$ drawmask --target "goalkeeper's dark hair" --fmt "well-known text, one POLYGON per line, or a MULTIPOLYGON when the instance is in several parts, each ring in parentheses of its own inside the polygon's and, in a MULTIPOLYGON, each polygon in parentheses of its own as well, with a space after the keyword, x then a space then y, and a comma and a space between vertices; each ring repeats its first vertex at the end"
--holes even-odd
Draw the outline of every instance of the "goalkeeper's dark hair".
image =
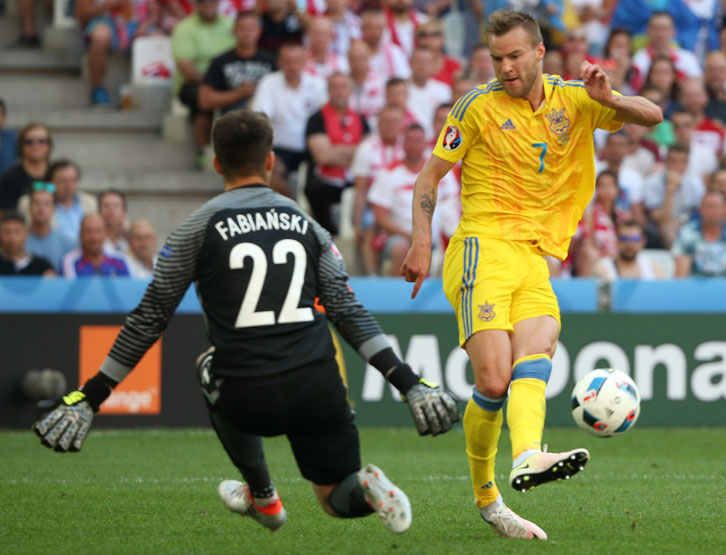
POLYGON ((265 175, 265 164, 268 153, 272 150, 273 131, 268 118, 265 114, 244 109, 230 112, 216 121, 212 133, 212 141, 215 153, 225 179, 243 178, 258 175, 265 175))
POLYGON ((535 19, 530 15, 526 13, 503 9, 495 11, 491 15, 486 30, 486 35, 489 37, 493 36, 498 37, 503 35, 518 27, 522 27, 530 36, 532 40, 532 45, 535 46, 543 42, 543 39, 539 25, 535 19))

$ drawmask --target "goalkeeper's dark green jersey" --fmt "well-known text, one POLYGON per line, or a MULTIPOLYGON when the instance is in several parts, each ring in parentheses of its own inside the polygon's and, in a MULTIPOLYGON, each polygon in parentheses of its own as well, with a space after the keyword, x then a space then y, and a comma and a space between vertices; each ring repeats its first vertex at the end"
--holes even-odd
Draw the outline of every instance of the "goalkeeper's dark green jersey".
POLYGON ((210 341, 216 348, 212 371, 217 376, 256 376, 279 373, 331 359, 335 353, 324 315, 314 308, 316 297, 325 308, 327 316, 347 341, 367 360, 390 345, 374 318, 362 307, 348 285, 344 263, 328 232, 302 211, 295 202, 261 184, 243 186, 220 194, 193 213, 172 233, 161 250, 153 279, 138 307, 130 313, 101 371, 115 380, 122 381, 159 337, 191 283, 195 283, 206 321, 210 341))

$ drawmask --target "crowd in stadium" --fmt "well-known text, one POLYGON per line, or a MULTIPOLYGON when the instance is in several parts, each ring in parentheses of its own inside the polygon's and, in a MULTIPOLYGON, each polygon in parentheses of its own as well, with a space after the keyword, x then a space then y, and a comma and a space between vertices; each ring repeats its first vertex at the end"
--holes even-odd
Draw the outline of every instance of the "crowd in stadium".
MULTIPOLYGON (((618 133, 596 132, 597 177, 594 197, 580 223, 565 262, 549 260, 552 276, 653 279, 694 276, 726 276, 726 37, 721 0, 531 0, 527 1, 387 0, 251 0, 76 0, 74 9, 87 42, 91 105, 106 108, 111 100, 103 82, 110 52, 126 52, 135 36, 170 34, 176 65, 174 94, 188 107, 199 167, 203 167, 214 116, 245 106, 266 113, 274 126, 276 163, 271 182, 274 189, 307 204, 312 215, 335 236, 342 226, 341 218, 351 218, 362 272, 396 276, 410 244, 413 182, 426 161, 453 105, 469 90, 496 78, 487 46, 481 42, 481 25, 495 8, 527 10, 540 20, 547 48, 543 72, 577 80, 583 59, 602 66, 616 91, 645 96, 662 107, 665 120, 651 130, 627 123, 618 133), (351 212, 340 211, 342 192, 350 186, 355 193, 351 212), (445 45, 458 44, 457 56, 447 54, 445 45)), ((83 171, 72 161, 52 159, 52 134, 43 124, 31 124, 17 131, 3 128, 6 107, 0 100, 0 248, 0 274, 123 275, 149 277, 157 242, 150 222, 128 220, 123 191, 106 191, 94 198, 77 189, 83 171)), ((457 226, 461 208, 456 172, 440 183, 434 226, 436 262, 457 226)), ((39 47, 33 0, 19 0, 21 32, 16 48, 39 47)))

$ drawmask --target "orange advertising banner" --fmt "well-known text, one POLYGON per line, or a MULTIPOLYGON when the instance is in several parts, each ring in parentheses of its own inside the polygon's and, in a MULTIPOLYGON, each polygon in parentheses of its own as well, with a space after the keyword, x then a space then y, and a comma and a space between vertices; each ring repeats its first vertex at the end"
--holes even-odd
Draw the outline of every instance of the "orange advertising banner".
MULTIPOLYGON (((149 350, 134 370, 114 391, 101 407, 98 414, 161 414, 161 341, 157 341, 149 350)), ((84 325, 80 327, 79 348, 79 383, 84 383, 96 374, 105 359, 122 327, 103 325, 84 325)))

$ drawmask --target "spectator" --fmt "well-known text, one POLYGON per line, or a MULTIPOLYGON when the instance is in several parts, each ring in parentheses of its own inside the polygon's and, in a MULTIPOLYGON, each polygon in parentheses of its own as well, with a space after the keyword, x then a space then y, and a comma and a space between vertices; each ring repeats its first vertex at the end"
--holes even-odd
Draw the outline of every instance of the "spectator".
POLYGON ((6 112, 6 106, 4 101, 0 98, 0 176, 15 164, 17 153, 17 132, 13 129, 5 128, 6 112))
POLYGON ((196 166, 201 169, 205 164, 204 149, 209 142, 212 120, 212 113, 202 109, 199 103, 199 89, 203 82, 206 71, 214 58, 235 47, 235 38, 232 32, 234 23, 231 19, 218 15, 219 0, 196 0, 196 10, 176 26, 172 34, 172 49, 177 68, 175 75, 174 90, 181 102, 189 108, 195 145, 197 150, 196 166))
POLYGON ((395 106, 401 108, 404 114, 404 129, 410 125, 418 122, 416 115, 408 109, 408 100, 409 96, 407 83, 403 79, 395 78, 390 78, 386 84, 386 106, 395 106))
POLYGON ((350 107, 369 122, 374 119, 383 107, 385 102, 385 81, 381 76, 374 73, 370 67, 370 50, 366 43, 361 40, 353 40, 348 51, 348 59, 353 88, 350 107))
POLYGON ((454 85, 453 83, 451 102, 454 103, 470 91, 477 87, 478 83, 466 73, 461 73, 454 78, 454 85))
POLYGON ((443 50, 444 46, 444 26, 442 21, 438 19, 430 19, 419 24, 416 30, 416 46, 429 50, 432 54, 432 78, 442 82, 453 88, 455 74, 461 70, 461 64, 455 59, 444 54, 443 50))
POLYGON ((618 80, 625 84, 622 90, 618 91, 624 94, 635 94, 635 90, 633 87, 633 82, 636 77, 637 73, 632 64, 632 42, 630 32, 624 28, 613 28, 610 32, 607 39, 603 53, 604 60, 614 62, 613 72, 618 75, 618 80))
POLYGON ((643 203, 643 180, 638 172, 623 166, 623 161, 630 147, 627 135, 623 131, 618 131, 607 136, 605 145, 601 151, 601 160, 596 160, 596 173, 598 174, 605 169, 609 169, 617 175, 618 183, 620 190, 620 195, 617 201, 618 208, 631 214, 634 219, 644 225, 646 221, 643 203))
POLYGON ((26 249, 37 256, 47 259, 56 271, 60 270, 63 257, 77 245, 77 239, 73 239, 52 228, 52 223, 54 211, 54 199, 55 187, 52 183, 38 182, 34 183, 30 195, 30 222, 26 245, 26 249))
POLYGON ((256 12, 245 11, 238 13, 233 31, 237 41, 235 48, 213 59, 206 73, 204 81, 199 88, 199 107, 206 111, 221 110, 222 115, 232 110, 245 108, 253 96, 259 81, 267 74, 277 69, 274 55, 270 52, 258 49, 257 44, 261 31, 260 19, 256 12))
POLYGON ((673 112, 680 108, 678 77, 673 60, 667 56, 663 55, 658 55, 652 61, 645 82, 644 88, 648 87, 652 87, 657 89, 663 93, 663 100, 659 105, 663 109, 664 117, 670 118, 673 112))
POLYGON ((0 212, 6 210, 15 210, 20 197, 28 192, 33 182, 37 180, 44 180, 48 167, 48 163, 52 147, 52 140, 48 128, 41 124, 31 123, 20 130, 18 137, 19 162, 14 166, 4 172, 0 177, 0 212))
POLYGON ((412 76, 408 83, 408 96, 407 105, 409 110, 416 118, 418 122, 424 129, 429 140, 433 135, 432 122, 436 107, 443 103, 451 102, 452 93, 451 88, 440 81, 435 80, 431 77, 433 70, 433 55, 429 50, 416 47, 411 60, 412 76))
POLYGON ((334 30, 332 21, 324 16, 316 16, 311 21, 307 29, 307 41, 304 71, 309 74, 326 80, 335 72, 348 73, 347 57, 336 54, 331 48, 334 30))
POLYGON ((416 29, 421 23, 427 19, 426 15, 418 11, 413 9, 413 0, 384 0, 384 15, 386 19, 386 28, 384 34, 384 39, 393 43, 402 48, 408 58, 412 57, 415 46, 416 29))
POLYGON ((726 168, 719 168, 712 173, 707 183, 707 191, 718 191, 726 195, 726 168))
POLYGON ((620 192, 617 180, 617 174, 611 170, 605 170, 598 173, 595 185, 595 195, 579 224, 576 238, 573 242, 574 268, 576 276, 583 277, 593 276, 594 266, 601 257, 615 257, 617 253, 617 240, 616 227, 617 223, 626 219, 627 215, 616 205, 620 192))
POLYGON ((378 125, 377 132, 364 139, 356 149, 351 166, 351 172, 354 180, 355 194, 353 212, 353 221, 355 233, 355 240, 367 275, 375 275, 378 265, 378 255, 372 244, 376 232, 374 215, 366 197, 371 185, 382 170, 392 167, 404 158, 403 144, 404 112, 400 107, 388 105, 378 114, 378 125))
POLYGON ((617 241, 618 251, 615 257, 603 257, 595 264, 594 276, 610 283, 619 279, 633 279, 649 281, 664 278, 662 271, 651 262, 642 252, 646 244, 646 238, 642 226, 634 220, 627 220, 617 225, 617 241))
POLYGON ((543 73, 553 75, 564 75, 565 71, 565 67, 564 58, 560 50, 551 50, 546 52, 542 62, 543 66, 543 73))
POLYGON ((379 11, 366 11, 362 14, 361 29, 362 39, 367 43, 371 51, 370 66, 374 73, 383 77, 387 80, 393 78, 407 79, 411 75, 411 71, 407 55, 401 47, 383 38, 386 21, 384 14, 379 11))
POLYGON ((720 122, 722 125, 726 125, 726 54, 722 51, 712 51, 706 55, 704 67, 704 78, 709 100, 705 110, 706 116, 713 120, 720 122))
POLYGON ((88 48, 88 71, 91 87, 90 102, 93 107, 110 107, 111 99, 104 85, 104 80, 106 71, 109 52, 128 52, 138 24, 134 17, 134 4, 132 0, 110 0, 100 3, 95 0, 75 0, 75 17, 79 20, 88 48))
POLYGON ((127 251, 129 247, 126 234, 127 224, 127 200, 124 193, 116 189, 108 189, 98 194, 98 211, 104 223, 106 235, 103 246, 105 252, 117 256, 121 256, 127 251))
MULTIPOLYGON (((412 231, 412 208, 414 184, 428 157, 426 136, 422 126, 413 123, 406 130, 404 136, 404 159, 391 168, 380 172, 368 191, 368 202, 372 205, 376 223, 385 233, 381 256, 381 261, 391 260, 390 275, 398 276, 401 265, 409 249, 412 231)), ((433 242, 438 239, 438 226, 436 223, 432 232, 433 242)))
POLYGON ((706 192, 702 199, 699 210, 700 218, 687 223, 681 228, 671 251, 676 260, 676 277, 702 276, 711 277, 726 277, 726 198, 723 193, 716 191, 706 192))
POLYGON ((724 144, 726 136, 723 126, 713 121, 705 115, 705 109, 708 102, 708 98, 703 81, 699 78, 689 78, 680 83, 681 91, 680 99, 684 109, 694 117, 695 128, 693 132, 692 141, 702 144, 710 148, 716 157, 720 157, 724 150, 724 144))
POLYGON ((3 253, 0 257, 0 275, 4 276, 19 275, 48 277, 56 275, 49 261, 41 257, 37 257, 26 251, 25 245, 28 234, 24 218, 16 212, 6 212, 0 219, 0 249, 3 253))
POLYGON ((287 196, 292 196, 288 183, 289 173, 296 171, 306 155, 305 125, 308 119, 315 112, 327 101, 326 84, 322 79, 303 72, 304 62, 304 51, 301 44, 289 43, 280 47, 278 63, 279 70, 267 75, 260 81, 252 101, 252 109, 266 114, 269 118, 274 131, 274 149, 276 161, 270 183, 272 188, 278 192, 287 196))
MULTIPOLYGON (((666 12, 654 12, 650 18, 647 29, 647 44, 633 55, 633 65, 641 79, 648 74, 650 64, 657 55, 665 55, 673 61, 679 79, 686 77, 700 77, 702 73, 699 62, 694 54, 673 44, 673 40, 675 36, 675 29, 672 16, 666 12)), ((634 84, 636 89, 640 89, 642 81, 637 78, 634 84)))
MULTIPOLYGON (((18 40, 13 46, 17 48, 39 48, 41 45, 38 33, 36 20, 37 20, 35 8, 36 0, 18 0, 17 7, 20 23, 20 34, 18 40)), ((52 14, 53 8, 53 0, 42 0, 42 5, 48 15, 52 14)))
POLYGON ((609 37, 607 24, 612 14, 612 3, 601 0, 570 0, 569 2, 581 27, 587 36, 591 51, 598 54, 603 50, 609 37))
POLYGON ((490 51, 487 45, 480 43, 473 47, 469 59, 468 72, 478 85, 486 83, 495 78, 495 74, 491 58, 490 51))
POLYGON ((642 179, 656 170, 659 159, 659 149, 658 144, 644 137, 648 131, 646 127, 626 122, 623 126, 623 130, 628 138, 628 152, 622 161, 622 166, 633 170, 639 173, 642 179))
POLYGON ((262 8, 262 33, 258 45, 262 50, 277 51, 285 44, 290 43, 301 43, 303 38, 301 23, 295 8, 295 3, 287 0, 259 0, 262 8))
POLYGON ((564 43, 561 51, 564 58, 564 73, 562 74, 563 80, 580 79, 580 66, 585 60, 594 64, 596 60, 588 53, 589 47, 586 34, 583 28, 576 27, 567 31, 564 43))
POLYGON ((332 51, 339 56, 345 57, 348 53, 352 42, 361 38, 361 19, 350 9, 349 0, 327 0, 325 15, 333 22, 333 40, 331 46, 332 51))
POLYGON ((645 205, 650 219, 656 226, 661 245, 665 248, 670 248, 682 223, 688 219, 693 211, 697 209, 705 190, 702 180, 699 176, 687 173, 689 149, 687 145, 677 143, 669 148, 664 171, 648 178, 644 186, 645 205))
POLYGON ((338 222, 334 222, 331 213, 332 205, 340 202, 342 190, 352 184, 350 167, 356 147, 369 131, 367 124, 363 118, 350 109, 349 105, 352 89, 350 76, 336 72, 328 80, 329 102, 308 119, 305 135, 312 162, 305 189, 305 193, 310 203, 313 217, 334 236, 338 233, 338 222))
POLYGON ((141 12, 137 29, 135 34, 135 38, 140 36, 159 35, 171 35, 175 26, 191 13, 191 5, 181 0, 148 0, 141 4, 141 12), (190 10, 185 9, 186 5, 190 10))
POLYGON ((131 227, 129 238, 129 248, 125 254, 125 258, 132 278, 151 278, 157 261, 156 248, 156 235, 153 226, 146 220, 140 219, 135 221, 131 227))
POLYGON ((718 159, 714 154, 713 150, 701 143, 694 140, 693 135, 695 128, 695 117, 690 113, 684 110, 680 110, 673 113, 671 120, 675 142, 689 146, 688 165, 687 172, 692 174, 701 176, 704 182, 708 181, 706 176, 716 171, 718 165, 718 159))
POLYGON ((47 181, 52 182, 56 187, 55 196, 55 220, 57 229, 75 242, 78 240, 81 220, 86 213, 98 211, 98 202, 96 197, 77 188, 81 175, 78 166, 70 160, 62 159, 51 163, 47 176, 47 181))
MULTIPOLYGON (((670 120, 664 118, 661 122, 652 128, 648 134, 647 137, 655 142, 661 147, 666 147, 675 143, 675 139, 673 133, 673 129, 670 120)), ((663 92, 656 88, 652 87, 645 87, 640 91, 640 95, 659 106, 665 112, 667 100, 663 92)))
POLYGON ((119 255, 107 254, 104 250, 104 243, 106 239, 106 232, 103 218, 98 213, 90 213, 85 215, 81 223, 80 240, 80 247, 66 254, 62 262, 63 276, 67 278, 94 276, 112 277, 121 276, 129 277, 130 273, 126 261, 119 255))

